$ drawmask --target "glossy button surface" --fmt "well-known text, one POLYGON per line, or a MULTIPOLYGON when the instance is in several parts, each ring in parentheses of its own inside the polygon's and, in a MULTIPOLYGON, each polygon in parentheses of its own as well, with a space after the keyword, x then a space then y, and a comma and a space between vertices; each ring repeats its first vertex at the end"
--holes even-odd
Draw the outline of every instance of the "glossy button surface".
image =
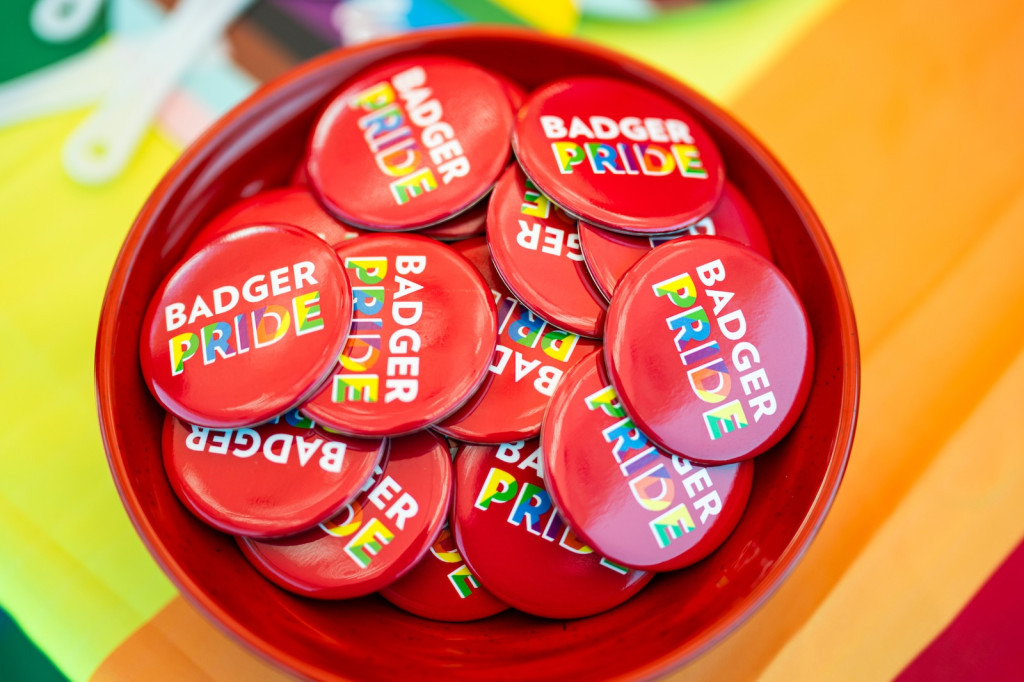
POLYGON ((216 237, 242 227, 257 225, 290 225, 304 229, 316 235, 332 246, 337 246, 347 240, 363 234, 362 230, 343 224, 327 213, 308 189, 301 187, 289 187, 268 190, 238 202, 221 212, 197 235, 189 246, 188 256, 216 237))
POLYGON ((451 462, 447 444, 442 437, 425 432, 391 441, 391 450, 383 465, 378 466, 358 497, 333 518, 304 533, 274 540, 257 540, 239 537, 238 542, 244 554, 257 569, 274 582, 288 590, 311 597, 337 599, 361 596, 383 588, 411 570, 434 542, 445 521, 452 491, 451 462))
POLYGON ((630 419, 604 375, 601 353, 592 353, 567 374, 552 399, 542 432, 546 484, 553 500, 580 537, 602 555, 626 566, 658 571, 672 570, 688 566, 707 556, 727 538, 740 519, 749 496, 753 474, 753 460, 713 467, 700 466, 676 455, 666 455, 657 450, 630 419))
POLYGON ((399 608, 418 616, 446 622, 463 622, 484 618, 506 610, 507 606, 482 587, 462 558, 450 530, 446 527, 441 532, 438 538, 429 551, 409 573, 380 591, 381 596, 399 608))
POLYGON ((722 160, 712 139, 683 108, 656 93, 629 82, 604 77, 582 76, 552 82, 532 93, 517 114, 512 142, 519 164, 543 192, 574 215, 617 231, 644 233, 664 233, 680 229, 711 212, 721 193, 725 176, 722 160))
POLYGON ((496 446, 468 446, 459 451, 455 464, 457 482, 452 521, 459 551, 481 583, 499 599, 527 613, 552 618, 575 618, 599 613, 626 601, 649 581, 653 574, 623 567, 603 559, 577 537, 554 508, 541 474, 543 466, 539 443, 535 439, 496 446))
POLYGON ((503 81, 477 66, 454 58, 428 55, 391 62, 370 70, 343 87, 318 120, 312 137, 307 169, 310 185, 330 211, 346 222, 380 230, 406 230, 434 224, 471 206, 489 190, 510 159, 509 138, 513 120, 512 106, 503 81))
POLYGON ((208 523, 227 533, 257 537, 276 537, 304 531, 332 516, 355 497, 387 449, 388 440, 351 438, 325 432, 293 410, 274 420, 256 427, 225 430, 189 425, 170 415, 166 419, 163 437, 164 465, 175 493, 191 511, 208 523))
POLYGON ((165 408, 189 423, 226 428, 251 425, 278 416, 307 397, 329 375, 346 340, 352 315, 351 288, 337 255, 327 243, 307 231, 291 226, 248 227, 216 238, 177 266, 158 288, 144 319, 140 348, 141 368, 152 393, 165 408))
POLYGON ((416 231, 421 235, 448 242, 484 235, 486 230, 487 202, 485 198, 460 214, 441 223, 416 231))
POLYGON ((774 265, 750 249, 717 236, 666 243, 640 260, 623 278, 610 306, 605 339, 605 357, 610 378, 627 413, 649 438, 668 452, 707 464, 729 463, 758 455, 779 441, 795 423, 807 398, 813 364, 813 347, 809 322, 791 284, 774 265))
POLYGON ((535 188, 517 165, 512 165, 501 177, 490 200, 487 222, 487 239, 496 269, 511 290, 525 305, 566 330, 589 337, 601 336, 606 304, 602 295, 592 280, 584 262, 575 221, 535 188))
POLYGON ((497 335, 495 304, 488 288, 474 266, 446 245, 417 235, 377 234, 350 241, 336 250, 346 269, 353 288, 354 314, 351 333, 334 373, 323 389, 302 407, 303 413, 320 423, 356 436, 383 436, 410 433, 446 417, 481 385, 494 353, 497 335))
POLYGON ((610 299, 621 277, 642 257, 653 248, 668 241, 702 235, 716 235, 732 239, 753 249, 768 259, 772 257, 770 244, 759 219, 741 193, 731 183, 726 182, 722 198, 711 213, 678 233, 667 235, 636 236, 613 232, 583 221, 579 222, 580 245, 588 268, 595 282, 606 298, 610 299))
POLYGON ((498 344, 486 378, 478 390, 457 411, 433 427, 447 435, 468 442, 494 444, 537 436, 548 401, 563 373, 588 353, 599 347, 599 342, 557 328, 525 307, 511 294, 494 269, 486 240, 478 238, 455 243, 452 247, 476 266, 490 289, 498 308, 498 344))

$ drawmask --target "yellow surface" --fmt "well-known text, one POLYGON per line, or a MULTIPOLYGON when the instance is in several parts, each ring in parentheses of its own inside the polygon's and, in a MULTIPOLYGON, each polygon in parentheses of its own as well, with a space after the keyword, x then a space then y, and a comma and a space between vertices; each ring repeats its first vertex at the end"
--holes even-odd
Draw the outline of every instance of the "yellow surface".
MULTIPOLYGON (((836 504, 811 549, 778 593, 743 627, 672 679, 884 679, 899 671, 948 622, 1024 533, 1024 448, 1017 434, 1017 413, 1024 402, 1024 140, 1024 89, 1018 87, 1024 56, 1024 5, 1013 0, 937 5, 920 0, 722 0, 687 9, 675 18, 641 28, 584 21, 583 34, 657 62, 721 101, 776 153, 821 215, 845 269, 858 317, 864 364, 861 417, 853 456, 836 504)), ((122 180, 101 189, 77 188, 61 174, 56 150, 82 114, 70 114, 0 131, 0 224, 4 233, 0 285, 0 393, 5 416, 0 438, 0 602, 71 678, 84 679, 101 664, 96 679, 183 679, 205 674, 221 679, 278 679, 282 677, 214 629, 179 598, 134 535, 112 487, 96 425, 92 381, 93 342, 103 287, 131 219, 177 151, 152 134, 122 180)))
POLYGON ((92 373, 95 336, 105 285, 120 245, 144 198, 178 153, 154 134, 146 138, 142 151, 119 181, 101 189, 79 187, 66 178, 59 167, 59 144, 83 116, 82 112, 52 117, 0 131, 0 219, 5 243, 0 252, 0 358, 0 410, 4 415, 0 441, 0 603, 72 679, 84 679, 110 651, 176 594, 135 535, 113 486, 98 431, 92 373))

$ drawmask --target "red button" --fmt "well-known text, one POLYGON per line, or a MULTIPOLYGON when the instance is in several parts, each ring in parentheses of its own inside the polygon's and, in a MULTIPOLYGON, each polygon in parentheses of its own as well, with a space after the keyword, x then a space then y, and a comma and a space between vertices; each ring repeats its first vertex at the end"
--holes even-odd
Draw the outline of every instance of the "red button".
POLYGON ((302 595, 327 599, 337 599, 361 596, 381 589, 411 570, 434 542, 446 518, 452 490, 452 472, 448 446, 440 436, 424 432, 392 441, 390 454, 363 488, 363 492, 334 518, 307 532, 285 538, 262 541, 239 537, 239 545, 245 555, 261 573, 284 588, 302 595))
POLYGON ((606 304, 603 297, 592 280, 584 262, 575 222, 534 188, 518 166, 513 165, 502 176, 495 188, 490 203, 487 222, 487 237, 495 267, 512 292, 526 305, 559 326, 574 333, 591 337, 601 337, 606 304))
POLYGON ((467 209, 488 192, 510 159, 509 137, 514 118, 504 81, 473 64, 449 57, 423 56, 389 63, 368 72, 346 85, 325 110, 312 135, 308 174, 313 189, 333 213, 346 222, 380 230, 405 230, 431 225, 467 209))
POLYGON ((753 477, 753 461, 706 468, 675 455, 664 455, 653 446, 626 413, 603 373, 601 354, 593 352, 568 373, 553 398, 545 420, 542 439, 545 456, 545 480, 553 501, 582 539, 607 558, 634 568, 658 571, 680 569, 704 558, 720 545, 734 529, 745 509, 753 477))
POLYGON ((501 443, 539 435, 543 415, 551 395, 564 372, 600 345, 597 341, 558 329, 526 308, 512 296, 494 269, 486 240, 478 238, 459 242, 452 247, 475 265, 488 285, 498 306, 498 345, 486 379, 474 395, 457 411, 433 428, 455 438, 474 443, 501 443))
POLYGON ((490 291, 473 265, 444 244, 416 235, 371 235, 347 242, 337 250, 352 283, 355 309, 350 337, 333 375, 323 390, 301 408, 313 420, 355 436, 386 436, 413 432, 448 416, 482 384, 493 355, 497 336, 496 311, 490 291))
POLYGON ((437 225, 419 230, 417 234, 448 242, 455 241, 485 234, 487 210, 488 205, 486 200, 482 200, 462 213, 437 225))
POLYGON ((808 395, 813 364, 813 348, 808 320, 792 286, 774 265, 750 249, 720 237, 705 237, 668 243, 650 252, 623 278, 610 306, 605 339, 605 356, 611 381, 628 414, 648 437, 666 451, 706 464, 728 463, 755 456, 778 442, 796 422, 808 395))
POLYGON ((619 280, 639 259, 657 245, 680 238, 686 238, 698 235, 716 235, 732 239, 752 248, 770 260, 772 256, 770 246, 759 219, 741 193, 727 181, 721 199, 711 214, 673 235, 634 236, 615 233, 583 221, 579 223, 580 242, 587 266, 595 282, 606 298, 610 299, 619 280))
POLYGON ((640 233, 662 233, 678 230, 708 214, 718 201, 725 177, 721 156, 711 138, 682 107, 654 92, 628 82, 602 77, 580 77, 552 82, 531 94, 517 115, 512 144, 522 168, 544 193, 572 214, 610 229, 640 233))
POLYGON ((643 587, 654 574, 625 568, 602 558, 578 539, 554 508, 541 476, 542 464, 540 448, 535 440, 493 446, 467 446, 459 452, 455 464, 457 484, 452 519, 455 536, 461 554, 483 585, 502 601, 527 613, 552 618, 575 618, 599 613, 624 602, 643 587))
POLYGON ((364 231, 341 223, 328 214, 307 189, 299 187, 271 189, 238 202, 221 212, 198 234, 190 245, 187 255, 194 253, 211 240, 221 235, 242 227, 281 224, 302 228, 318 236, 332 246, 336 246, 349 239, 362 235, 364 231))
POLYGON ((261 538, 288 535, 307 530, 335 514, 355 497, 387 449, 387 440, 350 438, 319 431, 312 421, 302 418, 297 411, 290 411, 282 417, 256 427, 226 430, 189 425, 169 415, 165 423, 163 442, 164 464, 172 486, 183 503, 200 518, 224 532, 261 538))
POLYGON ((343 268, 333 249, 323 240, 298 227, 250 227, 216 238, 174 269, 158 289, 145 317, 140 352, 143 374, 153 394, 164 407, 187 422, 221 428, 252 425, 273 418, 306 399, 329 375, 345 342, 352 316, 352 294, 343 268))
POLYGON ((461 557, 450 530, 446 527, 442 530, 438 539, 413 570, 381 591, 382 597, 399 608, 418 616, 446 622, 466 622, 491 616, 507 609, 506 605, 483 588, 461 557))

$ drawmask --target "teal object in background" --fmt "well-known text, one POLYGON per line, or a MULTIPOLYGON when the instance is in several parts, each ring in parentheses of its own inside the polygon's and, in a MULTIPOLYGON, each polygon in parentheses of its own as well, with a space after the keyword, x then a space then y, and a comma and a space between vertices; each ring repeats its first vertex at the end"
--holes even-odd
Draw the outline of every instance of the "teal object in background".
POLYGON ((106 33, 106 3, 80 0, 1 0, 0 5, 0 83, 48 65, 86 49, 106 33), (32 28, 32 14, 35 7, 44 3, 72 7, 81 7, 83 12, 88 12, 88 21, 84 23, 84 30, 66 41, 50 41, 42 39, 32 28))
POLYGON ((66 682, 67 678, 61 674, 49 659, 33 645, 6 613, 0 608, 0 661, 3 667, 2 678, 9 680, 31 680, 35 682, 66 682))

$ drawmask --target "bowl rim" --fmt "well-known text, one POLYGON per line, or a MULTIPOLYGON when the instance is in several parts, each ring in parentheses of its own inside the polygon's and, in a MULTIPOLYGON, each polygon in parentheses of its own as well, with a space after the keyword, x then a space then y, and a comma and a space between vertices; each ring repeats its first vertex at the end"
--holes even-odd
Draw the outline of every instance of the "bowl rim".
POLYGON ((229 612, 221 608, 177 563, 144 513, 140 498, 124 484, 128 477, 125 459, 112 428, 115 421, 111 366, 117 314, 125 292, 132 256, 141 241, 145 225, 166 208, 167 198, 202 160, 206 150, 255 102, 330 64, 367 50, 415 42, 437 42, 467 38, 489 38, 525 41, 576 51, 601 60, 614 61, 629 70, 667 83, 689 95, 688 104, 716 122, 757 159, 775 180, 781 192, 803 218, 828 277, 838 305, 843 385, 840 400, 840 412, 851 416, 841 422, 833 449, 817 492, 801 525, 764 577, 746 597, 724 613, 717 622, 695 635, 684 645, 631 671, 630 676, 653 677, 678 667, 705 653, 741 626, 779 589, 805 554, 831 508, 849 460, 859 412, 860 376, 859 340, 849 288, 833 246, 821 222, 801 190, 771 152, 728 112, 668 72, 618 51, 576 38, 552 36, 527 29, 502 26, 477 25, 416 31, 326 52, 263 84, 204 131, 167 170, 147 198, 122 245, 111 273, 100 313, 95 351, 94 380, 101 438, 117 492, 135 530, 158 565, 184 597, 219 628, 265 660, 311 679, 324 671, 253 634, 229 612))

